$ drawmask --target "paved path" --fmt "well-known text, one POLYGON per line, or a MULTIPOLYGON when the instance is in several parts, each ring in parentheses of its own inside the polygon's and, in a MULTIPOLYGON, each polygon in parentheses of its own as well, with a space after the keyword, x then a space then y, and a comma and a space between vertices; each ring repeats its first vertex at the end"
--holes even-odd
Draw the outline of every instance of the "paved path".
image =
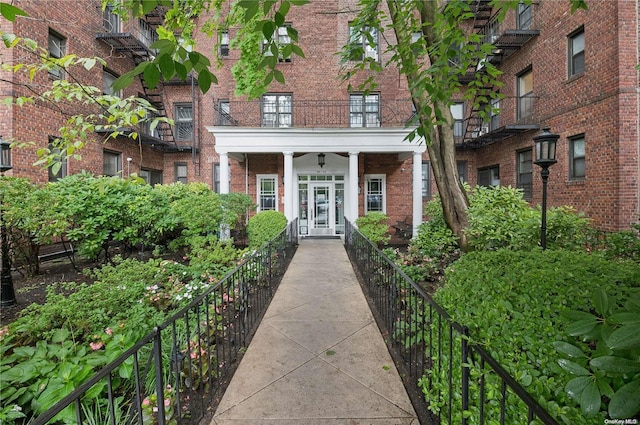
POLYGON ((308 239, 302 241, 265 315, 214 415, 212 425, 281 425, 312 425, 359 424, 386 425, 419 424, 418 420, 362 292, 341 241, 322 239, 308 239))

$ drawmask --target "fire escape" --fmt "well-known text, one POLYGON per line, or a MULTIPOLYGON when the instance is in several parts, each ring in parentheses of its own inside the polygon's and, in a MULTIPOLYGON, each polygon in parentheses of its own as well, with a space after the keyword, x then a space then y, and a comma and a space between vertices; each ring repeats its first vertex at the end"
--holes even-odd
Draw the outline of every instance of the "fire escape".
MULTIPOLYGON (((157 39, 156 28, 163 22, 164 16, 162 9, 158 7, 141 19, 123 22, 118 15, 108 6, 103 15, 104 32, 95 34, 96 39, 101 40, 112 48, 114 52, 124 53, 132 60, 135 66, 146 61, 153 60, 155 52, 150 47, 157 39)), ((166 152, 186 152, 194 150, 194 141, 190 141, 189 144, 179 143, 176 139, 173 126, 161 120, 155 129, 151 130, 149 124, 145 123, 138 129, 140 142, 166 152)), ((167 118, 168 116, 165 104, 165 84, 161 82, 153 89, 149 87, 140 73, 140 80, 142 91, 138 96, 147 100, 155 109, 152 117, 167 118)))
MULTIPOLYGON (((508 57, 519 50, 530 40, 540 34, 539 30, 532 29, 533 19, 533 6, 521 4, 517 8, 515 22, 510 30, 505 22, 499 23, 496 18, 489 0, 472 0, 471 8, 474 15, 473 30, 482 36, 482 42, 492 44, 494 48, 491 55, 479 59, 459 80, 464 84, 477 79, 482 73, 486 74, 486 62, 498 66, 508 57)), ((497 89, 492 86, 484 86, 479 89, 472 103, 473 107, 466 115, 463 125, 463 134, 458 141, 458 146, 466 148, 476 148, 502 140, 514 135, 533 130, 540 129, 538 124, 522 123, 500 125, 499 108, 499 101, 481 104, 477 98, 490 99, 489 93, 493 92, 497 89)))

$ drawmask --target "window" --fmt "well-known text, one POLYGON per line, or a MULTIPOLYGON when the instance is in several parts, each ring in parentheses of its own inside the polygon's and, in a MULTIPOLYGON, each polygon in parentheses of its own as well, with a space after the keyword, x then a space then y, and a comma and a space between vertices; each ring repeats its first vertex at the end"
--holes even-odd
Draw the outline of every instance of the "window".
POLYGON ((122 167, 121 154, 116 152, 108 151, 104 151, 103 156, 103 174, 106 176, 115 176, 120 175, 122 171, 122 167))
MULTIPOLYGON (((58 34, 50 30, 48 38, 48 50, 50 57, 58 59, 64 57, 66 54, 66 39, 58 34)), ((56 65, 49 69, 49 74, 51 78, 58 79, 63 79, 65 75, 64 69, 56 65)))
POLYGON ((572 34, 569 38, 568 46, 569 50, 568 54, 569 60, 569 77, 585 72, 585 47, 584 30, 583 28, 572 34))
POLYGON ((140 129, 141 133, 158 139, 162 139, 159 128, 163 124, 159 123, 156 127, 152 129, 151 127, 152 121, 158 117, 157 113, 152 111, 147 110, 146 112, 145 119, 140 122, 140 129))
POLYGON ((497 129, 500 125, 500 99, 493 99, 491 100, 490 123, 490 130, 492 131, 497 129))
POLYGON ((284 58, 282 54, 283 48, 291 43, 291 39, 289 35, 289 28, 291 28, 291 24, 288 23, 281 27, 278 27, 275 34, 275 38, 274 43, 270 46, 268 40, 264 39, 263 42, 263 49, 265 56, 270 56, 274 55, 275 51, 271 50, 266 50, 269 48, 278 50, 278 58, 279 62, 291 62, 291 55, 285 58, 284 58))
POLYGON ((180 182, 184 184, 188 184, 188 168, 186 163, 176 163, 175 166, 175 182, 180 182))
POLYGON ((111 95, 121 97, 121 90, 115 91, 113 88, 113 83, 118 77, 112 73, 106 70, 103 70, 103 93, 107 95, 111 95))
POLYGON ((121 21, 119 15, 115 13, 113 5, 107 4, 103 13, 103 22, 104 28, 107 33, 117 33, 121 32, 121 21))
POLYGON ((359 94, 352 94, 350 97, 350 127, 380 127, 380 118, 379 113, 380 107, 379 94, 373 94, 367 95, 359 94))
POLYGON ((228 57, 229 55, 229 35, 228 31, 225 30, 220 32, 219 39, 219 56, 222 57, 228 57))
POLYGON ((451 111, 454 121, 454 125, 453 129, 454 133, 454 138, 461 140, 464 136, 464 103, 460 102, 456 102, 450 106, 451 111))
POLYGON ((467 171, 468 166, 467 165, 467 161, 457 161, 457 170, 459 178, 461 182, 468 182, 467 171))
POLYGON ((422 195, 423 199, 431 199, 431 186, 430 173, 431 175, 430 166, 430 161, 422 161, 422 195))
POLYGON ((140 169, 140 176, 147 184, 154 185, 163 183, 163 176, 162 171, 156 170, 144 169, 140 169))
POLYGON ((191 104, 176 104, 174 111, 174 118, 176 133, 176 140, 181 141, 193 141, 193 110, 191 104))
POLYGON ((365 213, 373 211, 386 212, 385 187, 385 175, 365 175, 366 192, 365 205, 365 213))
POLYGON ((49 137, 49 148, 52 153, 57 154, 53 164, 48 168, 48 176, 49 182, 54 182, 68 175, 67 164, 67 159, 62 155, 62 150, 56 146, 56 137, 49 137))
POLYGON ((360 29, 350 22, 349 27, 350 35, 349 40, 350 56, 350 60, 361 61, 366 58, 370 58, 374 61, 378 61, 379 57, 378 52, 378 33, 375 28, 365 27, 360 29))
POLYGON ((487 187, 494 186, 500 186, 499 167, 500 166, 496 165, 495 166, 484 168, 478 170, 478 185, 487 187))
POLYGON ((586 166, 585 161, 585 139, 583 134, 572 138, 569 141, 569 148, 570 164, 569 177, 573 180, 583 180, 585 177, 585 170, 586 166))
POLYGON ((268 210, 277 210, 277 175, 257 175, 258 183, 258 212, 268 210))
POLYGON ((227 100, 218 100, 218 125, 223 126, 227 126, 232 125, 230 111, 230 102, 227 100))
POLYGON ((262 127, 291 127, 292 123, 292 95, 284 95, 268 94, 263 96, 262 101, 262 127))
POLYGON ((532 9, 530 4, 519 3, 517 9, 517 29, 522 30, 527 30, 531 29, 532 17, 532 9))
POLYGON ((516 187, 522 190, 524 199, 531 200, 532 198, 532 178, 533 164, 532 160, 533 150, 529 148, 528 150, 517 152, 516 156, 517 164, 517 178, 516 187))
POLYGON ((517 77, 517 88, 518 104, 517 115, 518 119, 522 119, 530 117, 532 112, 533 90, 533 77, 532 70, 530 69, 517 77))
POLYGON ((213 163, 212 174, 213 187, 213 191, 216 193, 220 193, 220 163, 213 163))

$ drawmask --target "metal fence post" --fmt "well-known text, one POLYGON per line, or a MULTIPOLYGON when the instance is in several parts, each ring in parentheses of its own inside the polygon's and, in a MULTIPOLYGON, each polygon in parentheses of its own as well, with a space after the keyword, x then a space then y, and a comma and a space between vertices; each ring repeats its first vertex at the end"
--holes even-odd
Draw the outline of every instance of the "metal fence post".
POLYGON ((462 372, 462 425, 467 425, 467 418, 464 413, 469 409, 469 377, 470 373, 468 363, 468 338, 469 332, 467 327, 463 325, 462 329, 461 340, 462 372))

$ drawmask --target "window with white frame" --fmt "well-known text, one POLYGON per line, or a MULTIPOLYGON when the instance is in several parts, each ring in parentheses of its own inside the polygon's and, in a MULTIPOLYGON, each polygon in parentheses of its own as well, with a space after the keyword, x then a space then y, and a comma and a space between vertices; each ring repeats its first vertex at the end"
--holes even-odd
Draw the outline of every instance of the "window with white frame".
POLYGON ((121 154, 117 152, 109 151, 105 150, 103 153, 103 174, 106 176, 117 176, 121 174, 122 170, 122 165, 121 154))
POLYGON ((111 95, 121 97, 121 90, 114 91, 113 84, 118 77, 111 72, 107 70, 103 70, 103 93, 107 95, 111 95))
MULTIPOLYGON (((50 30, 48 37, 48 52, 50 57, 58 59, 64 57, 66 54, 66 39, 54 31, 50 30)), ((65 75, 65 72, 63 68, 56 65, 51 67, 48 72, 50 77, 56 79, 63 79, 65 75)))
POLYGON ((48 176, 49 182, 54 182, 68 175, 67 162, 66 156, 64 155, 62 150, 56 145, 56 138, 52 136, 49 139, 49 148, 51 152, 55 155, 54 163, 48 167, 48 176))
POLYGON ((216 193, 220 193, 220 164, 221 163, 217 162, 213 164, 212 173, 213 191, 216 193))
POLYGON ((365 183, 366 187, 365 196, 365 213, 375 211, 386 212, 386 199, 385 193, 386 179, 385 175, 378 175, 372 174, 370 175, 365 175, 365 183))
POLYGON ((193 109, 192 104, 176 104, 174 108, 174 118, 176 134, 175 135, 177 141, 193 141, 193 109))
POLYGON ((291 127, 292 123, 292 96, 289 94, 267 94, 262 97, 262 127, 291 127))
POLYGON ((450 107, 451 113, 453 117, 454 123, 453 132, 454 130, 454 138, 459 139, 464 137, 464 102, 454 102, 450 107))
POLYGON ((218 100, 218 120, 217 124, 221 126, 227 126, 232 125, 232 122, 230 112, 230 104, 229 100, 218 100))
POLYGON ((569 155, 570 159, 569 166, 569 178, 573 180, 581 180, 585 179, 586 173, 586 160, 585 138, 583 134, 579 136, 576 136, 569 139, 569 155))
POLYGON ((531 4, 519 3, 517 9, 517 29, 522 30, 527 30, 531 29, 532 19, 532 8, 531 4))
POLYGON ((431 199, 431 178, 430 180, 431 172, 430 161, 422 161, 422 195, 423 199, 431 199))
POLYGON ((528 200, 532 200, 532 180, 533 164, 532 159, 533 151, 531 148, 526 150, 517 152, 516 155, 517 176, 516 187, 522 190, 524 199, 528 200))
MULTIPOLYGON (((277 28, 275 32, 275 42, 271 46, 272 49, 277 49, 278 53, 278 62, 292 62, 292 56, 290 55, 286 58, 282 55, 283 50, 286 46, 291 44, 291 39, 289 35, 289 31, 291 30, 291 23, 286 23, 282 26, 277 28)), ((264 39, 263 42, 263 49, 265 56, 270 56, 274 55, 274 51, 268 50, 269 48, 268 40, 264 39)))
POLYGON ((569 36, 568 43, 568 68, 569 72, 567 76, 571 77, 584 72, 585 68, 585 36, 584 29, 583 27, 569 36))
POLYGON ((380 96, 377 94, 370 94, 366 95, 362 94, 352 94, 350 97, 350 102, 349 106, 350 110, 350 127, 380 127, 380 96))
POLYGON ((494 165, 494 166, 478 169, 478 185, 487 187, 496 186, 500 186, 500 174, 499 165, 494 165))
POLYGON ((532 113, 533 93, 533 74, 531 69, 530 69, 517 76, 517 95, 518 99, 517 110, 517 116, 518 120, 530 117, 532 113))
POLYGON ((224 30, 220 32, 219 37, 219 56, 222 57, 228 57, 229 55, 229 32, 226 30, 224 30))
POLYGON ((277 210, 278 193, 277 190, 277 175, 257 175, 257 185, 258 189, 257 194, 258 211, 273 210, 277 210))
POLYGON ((188 168, 187 163, 179 162, 181 163, 175 163, 175 177, 174 181, 176 182, 180 182, 184 184, 188 184, 188 168))
POLYGON ((352 60, 360 61, 369 58, 376 62, 379 60, 378 47, 378 31, 374 28, 368 27, 366 26, 361 28, 354 25, 354 23, 349 23, 349 36, 350 58, 352 60))

